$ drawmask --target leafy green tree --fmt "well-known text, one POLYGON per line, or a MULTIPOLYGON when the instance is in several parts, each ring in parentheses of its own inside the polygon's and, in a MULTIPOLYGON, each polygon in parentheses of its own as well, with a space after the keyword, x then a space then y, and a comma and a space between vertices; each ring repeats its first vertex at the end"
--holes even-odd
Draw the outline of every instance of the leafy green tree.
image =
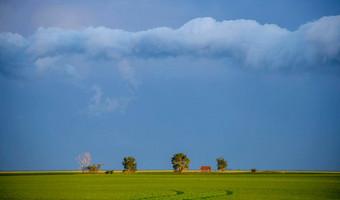
POLYGON ((216 159, 217 163, 217 166, 218 170, 224 171, 226 169, 227 165, 227 161, 223 160, 225 159, 221 157, 216 159))
POLYGON ((190 159, 187 157, 188 156, 182 153, 177 153, 176 155, 175 153, 171 160, 175 172, 182 173, 184 169, 189 169, 189 167, 190 159))
POLYGON ((127 172, 129 173, 137 171, 137 163, 135 162, 135 158, 133 157, 124 157, 124 162, 123 160, 122 164, 124 167, 124 168, 123 172, 127 172))

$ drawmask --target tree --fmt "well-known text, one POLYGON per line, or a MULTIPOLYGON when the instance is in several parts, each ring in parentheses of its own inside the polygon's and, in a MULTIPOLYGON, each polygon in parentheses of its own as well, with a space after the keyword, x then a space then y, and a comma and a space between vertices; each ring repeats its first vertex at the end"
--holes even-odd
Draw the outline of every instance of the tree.
POLYGON ((76 159, 80 165, 80 170, 81 168, 82 173, 85 173, 85 170, 87 170, 87 168, 89 165, 91 160, 91 156, 88 152, 84 152, 83 154, 78 155, 78 157, 76 159))
POLYGON ((223 160, 225 159, 221 157, 216 159, 217 163, 217 167, 219 171, 220 169, 222 172, 226 169, 227 165, 227 161, 223 160))
POLYGON ((88 173, 91 174, 93 173, 93 175, 96 169, 96 167, 94 163, 91 167, 91 165, 87 166, 88 173))
POLYGON ((94 163, 92 166, 87 166, 88 172, 90 174, 98 174, 98 172, 103 164, 98 164, 97 167, 94 163))
POLYGON ((124 168, 123 172, 127 172, 129 173, 137 171, 137 163, 135 163, 135 158, 133 157, 124 157, 124 162, 123 160, 122 164, 124 167, 124 168))
POLYGON ((188 156, 182 153, 177 153, 176 155, 175 153, 171 160, 175 172, 182 173, 184 169, 189 169, 189 167, 190 159, 187 157, 188 156))
POLYGON ((105 164, 98 164, 96 169, 96 173, 97 175, 99 170, 100 171, 101 166, 105 164))

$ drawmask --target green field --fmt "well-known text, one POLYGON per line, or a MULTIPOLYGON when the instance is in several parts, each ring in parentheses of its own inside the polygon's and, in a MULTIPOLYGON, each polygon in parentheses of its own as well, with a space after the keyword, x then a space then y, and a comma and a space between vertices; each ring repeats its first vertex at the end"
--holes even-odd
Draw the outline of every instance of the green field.
POLYGON ((212 173, 206 174, 194 173, 174 174, 170 172, 148 172, 132 174, 123 174, 119 173, 107 175, 103 174, 94 175, 71 173, 60 173, 47 172, 43 173, 0 173, 0 199, 107 199, 133 199, 137 200, 152 199, 263 199, 340 199, 340 173, 235 173, 231 172, 225 173, 212 173))

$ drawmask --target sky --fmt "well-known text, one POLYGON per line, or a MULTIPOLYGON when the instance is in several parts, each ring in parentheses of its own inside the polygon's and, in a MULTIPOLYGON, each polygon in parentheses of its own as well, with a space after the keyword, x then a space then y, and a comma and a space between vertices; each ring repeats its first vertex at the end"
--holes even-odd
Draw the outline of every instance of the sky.
POLYGON ((93 163, 103 163, 103 170, 122 170, 123 157, 134 156, 139 170, 167 170, 172 168, 171 158, 175 153, 184 152, 191 160, 189 169, 198 169, 203 165, 209 165, 216 170, 216 158, 221 157, 228 161, 228 169, 249 170, 253 168, 260 170, 340 170, 340 3, 336 0, 273 0, 207 1, 181 0, 163 1, 149 0, 105 1, 34 1, 6 1, 0 0, 0 170, 77 170, 79 166, 75 158, 84 152, 90 152, 93 163))

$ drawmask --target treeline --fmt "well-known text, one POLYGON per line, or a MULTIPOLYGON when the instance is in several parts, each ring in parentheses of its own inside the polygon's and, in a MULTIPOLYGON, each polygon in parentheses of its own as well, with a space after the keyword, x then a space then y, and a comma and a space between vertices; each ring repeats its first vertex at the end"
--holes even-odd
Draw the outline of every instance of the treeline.
MULTIPOLYGON (((80 165, 80 170, 81 168, 82 173, 97 174, 103 164, 97 164, 99 165, 94 164, 90 165, 91 157, 91 155, 87 152, 85 152, 77 157, 76 159, 80 165)), ((174 172, 178 173, 182 173, 185 170, 189 169, 190 160, 185 153, 178 153, 176 155, 175 153, 171 159, 171 162, 173 166, 174 172)), ((124 168, 123 172, 128 173, 132 173, 136 171, 137 171, 137 165, 136 161, 134 157, 124 157, 122 164, 124 168)), ((227 161, 223 158, 221 157, 216 159, 217 165, 217 169, 221 171, 224 171, 227 167, 227 161)), ((105 172, 108 174, 112 174, 113 170, 105 172)))

